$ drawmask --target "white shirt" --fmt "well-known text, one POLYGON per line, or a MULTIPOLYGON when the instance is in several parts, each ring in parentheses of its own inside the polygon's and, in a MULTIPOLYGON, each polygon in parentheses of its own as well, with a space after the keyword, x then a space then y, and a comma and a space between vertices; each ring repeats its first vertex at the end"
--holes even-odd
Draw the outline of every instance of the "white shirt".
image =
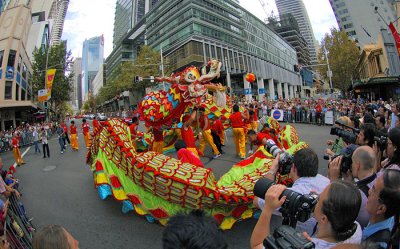
MULTIPOLYGON (((315 192, 319 194, 330 184, 330 180, 326 177, 319 174, 314 177, 302 177, 296 180, 291 188, 287 188, 301 194, 310 194, 310 192, 315 192)), ((316 224, 316 220, 314 218, 310 218, 310 219, 303 223, 301 222, 297 222, 296 230, 300 232, 306 232, 312 236, 314 228, 316 224)), ((265 206, 265 202, 263 199, 259 198, 258 201, 258 205, 261 210, 265 206)), ((274 212, 274 214, 281 216, 281 212, 274 212)))
POLYGON ((357 229, 355 233, 348 239, 342 242, 335 243, 329 242, 316 238, 312 237, 312 243, 313 241, 315 245, 315 249, 328 249, 333 247, 339 244, 345 243, 354 244, 359 244, 361 243, 362 235, 362 229, 359 223, 358 222, 354 222, 357 224, 357 229))

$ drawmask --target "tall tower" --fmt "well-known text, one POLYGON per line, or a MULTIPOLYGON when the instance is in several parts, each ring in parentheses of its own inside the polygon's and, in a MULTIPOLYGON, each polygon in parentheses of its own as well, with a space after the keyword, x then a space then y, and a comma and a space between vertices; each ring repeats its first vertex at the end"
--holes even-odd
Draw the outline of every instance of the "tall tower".
POLYGON ((61 39, 65 19, 69 2, 69 0, 54 0, 53 3, 50 15, 50 19, 53 19, 53 25, 51 35, 50 44, 52 45, 59 44, 61 39))
POLYGON ((353 38, 361 48, 362 47, 367 44, 376 42, 382 28, 387 28, 386 23, 393 22, 396 18, 396 12, 393 4, 393 0, 370 0, 367 2, 364 0, 345 0, 335 1, 329 0, 341 31, 345 31, 349 37, 353 38), (375 13, 375 7, 377 7, 384 20, 380 16, 375 13))
POLYGON ((71 100, 72 100, 72 104, 75 110, 79 109, 82 105, 82 94, 81 90, 82 86, 82 58, 75 58, 74 62, 73 63, 73 71, 74 75, 71 100))
POLYGON ((311 64, 317 64, 317 54, 316 50, 317 44, 312 28, 307 11, 304 4, 302 0, 275 0, 276 2, 277 8, 280 15, 285 14, 292 14, 295 18, 298 23, 299 29, 301 34, 307 42, 307 46, 309 51, 311 60, 311 64))

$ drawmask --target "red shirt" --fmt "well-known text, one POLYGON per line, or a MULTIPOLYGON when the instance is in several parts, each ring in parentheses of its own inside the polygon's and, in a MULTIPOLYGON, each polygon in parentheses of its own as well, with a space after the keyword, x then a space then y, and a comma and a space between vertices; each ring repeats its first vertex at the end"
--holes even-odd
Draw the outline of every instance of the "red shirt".
POLYGON ((244 123, 240 112, 236 112, 236 113, 231 114, 229 118, 231 122, 232 128, 242 128, 244 127, 244 123))
POLYGON ((96 120, 93 120, 93 128, 95 129, 99 127, 99 123, 98 120, 94 119, 96 120))
POLYGON ((163 134, 163 130, 161 129, 162 130, 156 129, 153 130, 154 137, 154 141, 156 142, 160 142, 164 140, 163 134))
POLYGON ((14 148, 18 148, 19 142, 18 138, 17 137, 13 137, 12 140, 12 142, 11 142, 14 148))
POLYGON ((207 116, 205 115, 204 115, 200 117, 199 120, 201 129, 205 131, 210 129, 210 124, 207 116))
POLYGON ((195 139, 193 131, 191 127, 189 126, 186 131, 184 127, 181 128, 181 134, 182 138, 185 142, 187 146, 187 148, 196 148, 195 141, 195 139))
POLYGON ((261 132, 257 134, 257 139, 255 143, 254 144, 258 146, 259 146, 263 145, 262 141, 265 137, 268 141, 270 139, 274 141, 275 143, 275 141, 271 135, 267 133, 266 133, 261 132))
POLYGON ((85 134, 89 133, 89 131, 90 127, 88 123, 83 123, 85 124, 82 124, 83 133, 85 134))
POLYGON ((224 130, 223 127, 222 122, 218 119, 214 121, 211 127, 212 130, 218 134, 222 134, 224 130))
POLYGON ((316 107, 316 111, 317 113, 321 113, 322 112, 322 108, 320 104, 317 104, 316 107))
POLYGON ((255 108, 254 109, 253 121, 258 121, 258 117, 257 112, 258 114, 258 110, 259 109, 255 108))
POLYGON ((64 123, 61 125, 64 130, 65 133, 68 133, 68 128, 66 124, 64 123))
POLYGON ((200 159, 195 156, 192 152, 185 148, 183 148, 178 151, 177 156, 180 161, 184 163, 189 163, 199 167, 204 167, 203 163, 200 160, 200 159))
POLYGON ((77 127, 75 125, 72 125, 70 126, 71 134, 77 134, 77 127))

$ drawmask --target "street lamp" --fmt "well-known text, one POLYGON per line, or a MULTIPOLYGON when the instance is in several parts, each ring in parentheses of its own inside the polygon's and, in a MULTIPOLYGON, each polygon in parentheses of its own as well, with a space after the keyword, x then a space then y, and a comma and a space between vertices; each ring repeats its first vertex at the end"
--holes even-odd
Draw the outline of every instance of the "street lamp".
POLYGON ((330 88, 331 93, 333 88, 332 85, 332 70, 331 72, 330 67, 328 55, 325 45, 324 46, 324 51, 325 57, 327 64, 328 69, 327 76, 329 77, 330 87, 330 88))

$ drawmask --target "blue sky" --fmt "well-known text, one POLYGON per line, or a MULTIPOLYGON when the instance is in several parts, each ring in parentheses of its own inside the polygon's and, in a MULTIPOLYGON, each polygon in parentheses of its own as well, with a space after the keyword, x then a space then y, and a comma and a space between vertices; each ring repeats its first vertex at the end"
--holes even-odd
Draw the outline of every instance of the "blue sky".
MULTIPOLYGON (((67 15, 64 26, 63 39, 67 40, 68 49, 70 49, 74 57, 81 57, 83 40, 104 34, 105 42, 104 55, 107 56, 112 52, 112 42, 114 18, 115 6, 116 0, 70 0, 67 15)), ((336 21, 328 0, 303 0, 307 9, 312 25, 315 36, 318 41, 333 27, 337 27, 336 21)), ((259 0, 241 0, 241 5, 263 21, 267 16, 262 8, 259 0)), ((275 0, 264 0, 268 14, 272 11, 276 14, 278 13, 275 4, 275 0)))

